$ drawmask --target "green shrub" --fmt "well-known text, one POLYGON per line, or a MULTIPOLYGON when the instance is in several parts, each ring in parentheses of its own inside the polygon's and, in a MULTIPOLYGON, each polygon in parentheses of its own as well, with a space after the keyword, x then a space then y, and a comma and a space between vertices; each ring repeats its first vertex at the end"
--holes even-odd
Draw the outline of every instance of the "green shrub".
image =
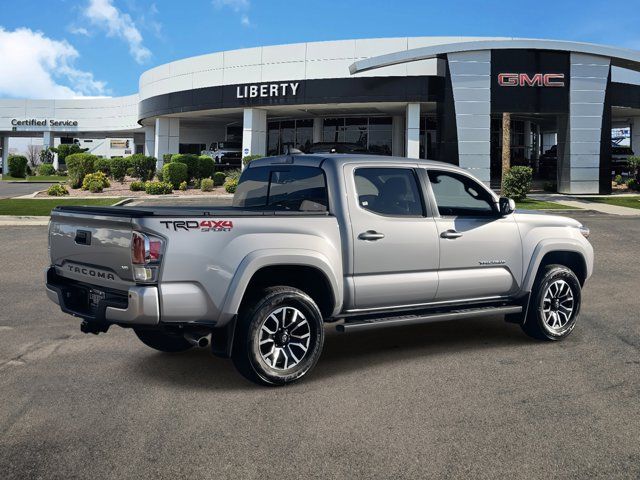
POLYGON ((11 177, 18 178, 25 178, 27 174, 27 167, 28 161, 26 157, 19 155, 10 155, 8 159, 8 172, 11 177))
POLYGON ((26 175, 29 176, 33 176, 34 174, 34 172, 30 165, 27 164, 26 169, 26 175))
POLYGON ((152 179, 154 177, 156 169, 156 160, 154 157, 146 156, 142 154, 136 154, 129 157, 130 165, 133 170, 133 176, 140 179, 140 180, 145 181, 152 179))
POLYGON ((640 183, 634 178, 630 178, 626 180, 626 184, 627 186, 630 190, 639 190, 640 188, 640 183))
POLYGON ((95 172, 94 164, 97 159, 97 157, 93 155, 85 153, 75 153, 66 157, 66 162, 69 179, 70 184, 72 188, 78 188, 82 185, 85 175, 95 172))
POLYGON ((162 169, 161 169, 156 172, 156 176, 158 181, 163 181, 163 174, 162 169))
POLYGON ((203 155, 198 157, 199 171, 198 178, 207 178, 212 176, 214 172, 215 164, 212 158, 208 156, 203 155))
POLYGON ((229 193, 235 193, 236 189, 238 185, 238 178, 234 178, 228 177, 230 178, 227 178, 224 184, 224 186, 225 190, 229 193))
POLYGON ((145 193, 152 195, 171 194, 173 190, 173 186, 167 182, 147 181, 145 184, 145 193))
POLYGON ((198 156, 191 154, 174 154, 171 159, 171 163, 175 163, 178 162, 187 165, 187 180, 190 180, 194 178, 199 178, 199 165, 198 156))
MULTIPOLYGON (((97 180, 93 180, 93 181, 88 182, 87 181, 85 190, 88 190, 93 193, 98 193, 102 192, 104 187, 103 183, 97 180)), ((83 183, 84 187, 85 183, 83 183)))
POLYGON ((246 166, 254 160, 261 158, 263 158, 263 155, 253 154, 255 155, 249 155, 242 158, 242 163, 245 167, 246 166))
POLYGON ((513 166, 507 173, 503 182, 503 195, 518 201, 524 200, 531 189, 532 177, 532 168, 523 166, 513 166))
POLYGON ((214 180, 210 178, 203 178, 201 182, 201 190, 204 192, 209 192, 213 190, 214 184, 214 180))
POLYGON ((145 189, 145 182, 139 181, 133 181, 130 185, 130 190, 133 191, 144 191, 145 189))
POLYGON ((133 167, 129 164, 128 168, 126 170, 126 175, 130 177, 135 177, 135 171, 133 167))
POLYGON ((173 154, 167 153, 169 154, 163 154, 163 164, 165 164, 170 163, 172 158, 173 154))
POLYGON ((219 186, 223 185, 226 179, 226 175, 224 172, 218 171, 213 174, 213 178, 214 184, 215 186, 219 186))
POLYGON ((60 165, 66 164, 66 158, 71 155, 87 152, 90 149, 86 148, 82 148, 77 144, 62 144, 54 148, 50 148, 51 151, 58 154, 58 160, 60 165))
POLYGON ((172 185, 174 189, 178 189, 181 182, 189 180, 188 173, 188 168, 186 164, 179 162, 172 162, 164 165, 162 171, 163 181, 172 185))
POLYGON ((188 187, 188 185, 186 181, 184 181, 179 184, 179 190, 184 191, 186 191, 188 187))
POLYGON ((61 196, 68 195, 69 193, 66 187, 60 184, 56 184, 51 186, 47 189, 47 195, 52 196, 61 196))
POLYGON ((112 175, 111 174, 111 159, 99 158, 94 162, 94 170, 97 172, 101 172, 108 176, 112 175))
POLYGON ((102 172, 98 172, 85 175, 82 184, 82 190, 89 190, 93 192, 94 190, 91 189, 91 186, 98 183, 101 187, 99 191, 103 190, 101 189, 110 187, 110 183, 107 176, 102 172))
POLYGON ((110 172, 113 179, 121 183, 124 181, 127 171, 130 166, 128 159, 122 158, 112 158, 110 164, 110 172))
POLYGON ((55 169, 52 164, 48 163, 45 163, 38 166, 38 174, 42 176, 50 176, 55 174, 55 169))
POLYGON ((620 175, 616 175, 613 180, 615 184, 620 185, 622 185, 624 181, 622 176, 620 175))

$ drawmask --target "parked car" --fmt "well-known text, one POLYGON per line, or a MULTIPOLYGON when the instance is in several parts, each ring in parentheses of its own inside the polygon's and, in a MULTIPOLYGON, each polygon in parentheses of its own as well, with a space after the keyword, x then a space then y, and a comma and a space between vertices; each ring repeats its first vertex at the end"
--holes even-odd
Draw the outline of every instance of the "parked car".
POLYGON ((557 145, 553 145, 541 155, 538 161, 538 171, 537 173, 540 178, 547 180, 556 181, 557 175, 557 167, 558 163, 557 154, 557 145))
POLYGON ((590 231, 576 220, 558 216, 514 212, 514 201, 499 197, 463 169, 441 162, 381 156, 347 155, 296 155, 255 160, 244 169, 231 207, 57 207, 52 213, 49 231, 50 266, 46 274, 46 293, 63 311, 80 318, 83 333, 104 333, 113 325, 129 328, 149 347, 169 353, 210 346, 216 355, 231 357, 238 370, 252 381, 272 385, 286 384, 304 377, 315 365, 323 348, 325 323, 335 323, 339 333, 504 314, 507 321, 517 323, 532 338, 555 341, 566 338, 576 326, 581 304, 581 288, 593 271, 593 250, 587 239, 590 231))
POLYGON ((208 150, 202 150, 201 155, 211 156, 217 164, 225 164, 240 165, 242 157, 242 147, 241 142, 229 141, 222 142, 212 142, 208 150))
POLYGON ((629 172, 628 158, 634 155, 633 150, 628 146, 621 146, 616 144, 612 144, 611 151, 611 169, 614 175, 620 175, 629 172))

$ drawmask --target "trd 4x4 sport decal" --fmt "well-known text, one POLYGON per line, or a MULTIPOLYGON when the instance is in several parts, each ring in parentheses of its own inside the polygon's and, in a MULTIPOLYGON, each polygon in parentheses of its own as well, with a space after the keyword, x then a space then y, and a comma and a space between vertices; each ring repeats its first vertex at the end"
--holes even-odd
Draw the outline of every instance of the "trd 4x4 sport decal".
POLYGON ((182 230, 186 231, 195 230, 199 230, 203 232, 207 232, 212 231, 212 232, 229 231, 233 228, 233 223, 229 220, 204 220, 200 221, 190 220, 179 220, 177 221, 160 221, 161 224, 165 225, 166 229, 175 231, 182 230))

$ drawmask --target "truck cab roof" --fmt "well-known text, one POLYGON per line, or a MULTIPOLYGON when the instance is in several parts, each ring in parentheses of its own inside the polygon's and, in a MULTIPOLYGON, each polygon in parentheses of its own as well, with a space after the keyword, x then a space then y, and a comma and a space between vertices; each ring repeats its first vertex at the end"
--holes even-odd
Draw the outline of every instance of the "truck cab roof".
POLYGON ((365 163, 378 162, 386 164, 396 164, 400 165, 415 164, 435 168, 444 168, 462 171, 465 170, 453 164, 439 161, 380 155, 354 154, 302 154, 298 155, 286 155, 266 157, 254 160, 250 163, 249 167, 253 168, 258 167, 289 164, 294 165, 314 167, 320 167, 324 164, 329 163, 336 167, 343 165, 365 163))

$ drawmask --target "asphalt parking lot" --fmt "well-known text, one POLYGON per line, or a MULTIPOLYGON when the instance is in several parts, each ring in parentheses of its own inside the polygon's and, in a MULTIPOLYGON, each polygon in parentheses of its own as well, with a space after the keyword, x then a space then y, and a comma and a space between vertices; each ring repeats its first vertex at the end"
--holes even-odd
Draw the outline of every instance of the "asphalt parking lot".
POLYGON ((531 341, 517 326, 492 318, 339 335, 329 328, 323 355, 312 375, 299 384, 277 389, 254 386, 236 373, 230 361, 213 357, 203 350, 177 355, 161 354, 142 345, 130 331, 113 327, 107 335, 93 336, 80 333, 78 321, 61 313, 44 295, 43 270, 47 263, 46 227, 0 227, 0 470, 2 479, 45 478, 455 478, 640 478, 640 271, 640 223, 639 219, 579 213, 573 215, 591 228, 596 257, 595 274, 584 290, 581 321, 567 341, 553 344, 531 341))
POLYGON ((0 181, 0 199, 13 197, 30 194, 46 189, 54 183, 26 182, 10 182, 0 181))

